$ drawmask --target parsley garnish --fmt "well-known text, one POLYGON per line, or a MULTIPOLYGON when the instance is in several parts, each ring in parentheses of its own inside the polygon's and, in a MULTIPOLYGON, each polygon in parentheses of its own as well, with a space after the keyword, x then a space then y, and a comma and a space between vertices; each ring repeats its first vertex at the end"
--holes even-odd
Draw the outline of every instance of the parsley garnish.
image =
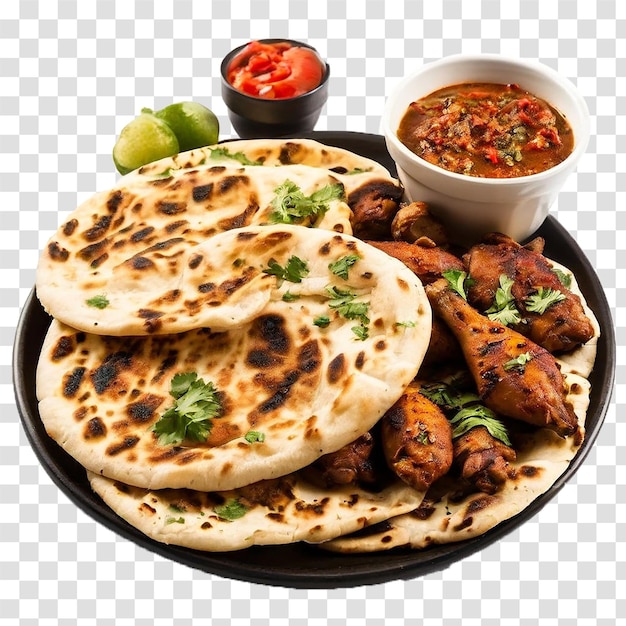
POLYGON ((261 443, 265 441, 265 434, 262 432, 251 430, 246 433, 244 437, 248 443, 254 443, 258 442, 261 443))
POLYGON ((293 294, 289 291, 288 291, 283 294, 282 299, 285 302, 292 302, 298 300, 301 296, 297 294, 293 294))
POLYGON ((364 341, 369 337, 369 327, 362 325, 358 326, 351 327, 352 332, 356 335, 357 339, 364 341))
POLYGON ((436 383, 423 385, 420 389, 420 393, 439 406, 443 409, 460 409, 469 404, 479 402, 479 396, 473 392, 463 390, 454 384, 436 383))
POLYGON ((85 301, 88 305, 95 308, 102 309, 106 308, 110 303, 108 299, 105 295, 97 295, 85 301))
POLYGON ((349 279, 348 278, 349 270, 361 257, 357 255, 347 255, 342 257, 336 261, 329 264, 328 267, 331 272, 335 275, 345 280, 349 279))
POLYGON ((321 328, 325 328, 329 326, 330 322, 330 320, 329 316, 325 315, 319 315, 321 316, 317 316, 313 321, 313 324, 321 328))
POLYGON ((288 260, 284 267, 279 264, 274 258, 270 259, 268 263, 268 268, 264 269, 263 273, 276 276, 278 280, 277 286, 280 287, 284 280, 294 283, 300 283, 305 276, 309 274, 309 270, 306 262, 298 257, 292 255, 288 260))
POLYGON ((325 214, 329 207, 328 203, 334 199, 342 199, 344 195, 344 186, 340 183, 327 185, 315 191, 309 196, 305 196, 301 189, 293 181, 287 180, 274 190, 275 196, 271 203, 272 211, 269 218, 272 223, 283 223, 287 224, 302 223, 308 218, 312 225, 318 218, 325 214))
POLYGON ((525 300, 526 309, 531 312, 535 312, 541 315, 552 305, 566 299, 566 295, 559 291, 550 288, 538 287, 537 292, 529 296, 529 298, 525 300))
POLYGON ((552 271, 559 279, 563 286, 568 289, 571 287, 572 279, 572 275, 563 271, 558 268, 553 268, 552 271))
POLYGON ((515 369, 519 370, 522 372, 524 371, 526 363, 528 363, 532 358, 531 352, 525 352, 510 360, 504 363, 503 367, 505 371, 509 371, 515 369))
POLYGON ((466 300, 467 300, 467 295, 465 289, 473 284, 474 281, 468 276, 467 272, 460 270, 449 270, 442 272, 442 276, 447 280, 451 289, 466 300))
POLYGON ((407 320, 408 321, 403 321, 395 322, 395 324, 394 325, 398 327, 413 328, 417 325, 415 321, 407 320))
POLYGON ((470 407, 464 408, 457 412, 455 416, 450 419, 451 424, 454 426, 452 438, 458 438, 472 429, 477 426, 482 426, 486 428, 491 436, 501 441, 507 446, 511 446, 511 444, 506 427, 501 421, 497 419, 495 413, 486 407, 481 405, 478 405, 470 407))
POLYGON ((231 153, 228 149, 220 147, 218 148, 210 148, 210 155, 212 159, 221 159, 225 158, 235 160, 244 165, 255 166, 259 166, 263 165, 263 161, 252 161, 242 152, 231 153))
POLYGON ((515 300, 512 294, 511 289, 515 281, 502 273, 499 278, 499 287, 496 291, 493 304, 490 308, 485 311, 488 318, 493 321, 496 321, 506 326, 520 323, 522 319, 520 314, 515 305, 515 300))
POLYGON ((330 286, 325 289, 331 299, 328 304, 331 309, 335 309, 339 314, 347 319, 358 319, 364 324, 368 324, 370 320, 367 316, 370 304, 369 302, 353 302, 358 295, 345 290, 330 286))
POLYGON ((165 521, 167 525, 175 523, 181 524, 185 524, 185 520, 182 516, 177 518, 172 517, 168 517, 165 521))
POLYGON ((435 383, 424 385, 420 388, 420 393, 439 406, 443 411, 453 415, 448 417, 453 427, 453 438, 457 438, 477 426, 484 426, 494 438, 498 439, 507 445, 511 445, 506 427, 501 421, 497 419, 495 413, 480 403, 480 397, 472 391, 466 391, 453 383, 448 384, 442 383, 435 383))
POLYGON ((198 441, 205 441, 210 433, 211 425, 211 419, 219 414, 221 407, 215 388, 212 382, 207 383, 194 372, 177 374, 172 379, 170 393, 175 400, 174 405, 165 412, 151 429, 157 434, 160 445, 178 444, 186 439, 198 441))
POLYGON ((231 499, 226 501, 223 505, 216 506, 214 509, 215 513, 222 519, 230 521, 243 517, 247 513, 247 508, 237 499, 231 499))

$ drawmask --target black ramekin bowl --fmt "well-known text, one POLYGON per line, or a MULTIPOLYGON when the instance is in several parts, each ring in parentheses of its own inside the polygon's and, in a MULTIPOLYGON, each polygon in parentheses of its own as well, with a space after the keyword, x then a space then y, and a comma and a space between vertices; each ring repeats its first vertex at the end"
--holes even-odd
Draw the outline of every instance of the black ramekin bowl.
MULTIPOLYGON (((330 69, 328 63, 319 58, 325 68, 321 82, 317 87, 302 95, 291 98, 279 99, 267 99, 251 96, 235 89, 227 80, 227 71, 232 60, 247 44, 243 44, 230 52, 222 61, 221 68, 222 97, 228 109, 229 118, 234 129, 240 138, 269 138, 283 136, 292 136, 313 130, 328 97, 330 69)), ((287 42, 294 46, 310 48, 319 56, 316 49, 305 43, 288 39, 260 39, 260 43, 272 43, 287 42)))

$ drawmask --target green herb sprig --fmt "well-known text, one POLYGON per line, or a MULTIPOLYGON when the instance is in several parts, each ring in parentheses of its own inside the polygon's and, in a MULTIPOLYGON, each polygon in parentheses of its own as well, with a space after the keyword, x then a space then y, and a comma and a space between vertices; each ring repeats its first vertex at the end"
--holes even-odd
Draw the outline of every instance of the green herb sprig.
POLYGON ((283 267, 273 258, 269 260, 267 268, 263 269, 263 273, 277 277, 277 287, 280 287, 284 281, 295 283, 300 283, 309 273, 308 263, 296 256, 291 256, 283 267))
POLYGON ((344 199, 345 191, 341 183, 327 185, 306 196, 298 185, 290 180, 286 180, 274 190, 275 196, 271 203, 272 210, 270 214, 271 223, 296 224, 313 224, 329 210, 329 202, 335 199, 344 199))
POLYGON ((174 405, 165 411, 159 420, 153 425, 152 430, 157 434, 159 443, 163 445, 175 445, 185 440, 204 441, 208 438, 212 424, 212 419, 218 416, 221 410, 221 404, 217 395, 217 391, 212 382, 207 383, 194 372, 175 374, 172 379, 170 389, 170 394, 174 399, 174 405))
POLYGON ((420 393, 440 407, 446 414, 453 428, 453 440, 468 432, 476 426, 484 426, 493 437, 501 441, 507 446, 511 445, 506 426, 499 420, 494 412, 480 403, 480 397, 473 391, 468 389, 454 381, 450 383, 434 383, 420 387, 420 393))

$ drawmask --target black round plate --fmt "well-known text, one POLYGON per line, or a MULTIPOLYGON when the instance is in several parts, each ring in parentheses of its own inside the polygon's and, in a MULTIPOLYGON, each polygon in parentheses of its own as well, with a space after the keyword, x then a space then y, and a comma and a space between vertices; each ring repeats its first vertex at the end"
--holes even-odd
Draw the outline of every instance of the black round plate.
MULTIPOLYGON (((602 328, 595 367, 590 379, 592 387, 585 440, 575 459, 554 485, 522 512, 481 536, 462 542, 430 547, 422 551, 399 550, 376 554, 345 555, 328 552, 307 544, 250 548, 230 553, 209 553, 163 544, 152 540, 117 516, 90 488, 85 470, 47 435, 39 416, 35 387, 35 374, 41 346, 51 320, 43 310, 33 289, 25 305, 18 324, 13 353, 13 379, 17 405, 26 434, 43 467, 66 496, 91 517, 125 538, 163 557, 212 574, 250 582, 298 588, 335 588, 387 582, 396 579, 409 579, 439 570, 484 548, 511 532, 537 513, 575 473, 589 452, 599 432, 610 400, 615 370, 615 339, 610 310, 602 287, 592 266, 570 235, 553 217, 549 217, 537 233, 545 238, 547 255, 571 269, 602 328)), ((380 162, 395 174, 395 168, 381 136, 361 133, 322 131, 304 135, 326 144, 342 147, 380 162)))

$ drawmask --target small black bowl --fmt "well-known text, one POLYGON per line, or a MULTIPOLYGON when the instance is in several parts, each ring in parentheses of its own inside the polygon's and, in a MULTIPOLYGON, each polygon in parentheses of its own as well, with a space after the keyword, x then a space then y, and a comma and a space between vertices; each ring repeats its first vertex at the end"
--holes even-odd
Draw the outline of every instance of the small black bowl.
MULTIPOLYGON (((330 66, 319 57, 325 68, 321 82, 317 87, 302 95, 291 98, 277 99, 267 99, 251 96, 235 89, 227 80, 227 73, 232 59, 249 44, 245 44, 232 50, 222 61, 221 68, 222 97, 228 109, 229 118, 235 130, 240 138, 269 138, 282 136, 295 135, 313 130, 317 122, 323 107, 327 100, 330 71, 330 66)), ((295 46, 309 48, 317 54, 317 50, 308 44, 288 39, 261 39, 261 43, 273 43, 286 42, 295 46)))

